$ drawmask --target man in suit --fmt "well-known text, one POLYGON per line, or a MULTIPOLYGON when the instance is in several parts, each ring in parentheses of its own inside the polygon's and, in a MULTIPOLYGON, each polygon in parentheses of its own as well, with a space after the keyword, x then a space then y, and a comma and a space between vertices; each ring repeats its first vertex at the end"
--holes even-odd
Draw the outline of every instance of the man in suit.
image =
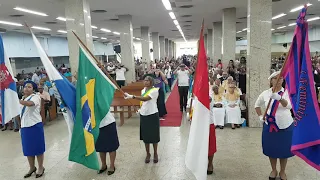
POLYGON ((19 79, 17 83, 16 81, 17 92, 19 99, 22 99, 23 95, 23 91, 24 87, 23 88, 24 82, 24 80, 23 79, 19 79))

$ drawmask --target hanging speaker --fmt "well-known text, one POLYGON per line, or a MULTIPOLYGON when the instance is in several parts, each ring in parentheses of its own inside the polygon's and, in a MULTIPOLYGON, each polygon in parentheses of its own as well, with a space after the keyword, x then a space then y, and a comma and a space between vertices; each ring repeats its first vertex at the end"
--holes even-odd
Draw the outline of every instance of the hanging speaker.
POLYGON ((117 54, 121 53, 121 46, 119 45, 115 46, 114 45, 114 50, 117 54))
POLYGON ((153 49, 150 49, 151 54, 153 51, 153 49))

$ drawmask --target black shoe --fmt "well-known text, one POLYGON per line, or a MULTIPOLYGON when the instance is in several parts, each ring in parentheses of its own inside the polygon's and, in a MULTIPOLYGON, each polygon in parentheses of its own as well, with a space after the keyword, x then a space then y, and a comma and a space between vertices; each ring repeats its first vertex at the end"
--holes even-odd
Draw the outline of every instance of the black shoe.
POLYGON ((224 126, 220 126, 220 129, 224 129, 224 126))
POLYGON ((98 174, 102 174, 103 173, 108 169, 107 167, 107 165, 105 169, 100 169, 98 172, 98 174))
POLYGON ((216 126, 215 129, 220 128, 222 128, 220 126, 216 126))
POLYGON ((38 178, 42 177, 45 171, 45 168, 43 168, 43 172, 40 174, 36 174, 36 178, 38 178))
POLYGON ((6 127, 1 130, 2 131, 6 131, 8 129, 6 127))
POLYGON ((14 132, 19 132, 19 129, 14 129, 14 132))
POLYGON ((212 175, 213 173, 213 171, 207 171, 207 175, 212 175))
POLYGON ((183 112, 183 109, 181 108, 180 107, 180 111, 183 112))
POLYGON ((107 174, 110 175, 114 174, 116 169, 115 167, 113 171, 108 171, 107 174))
POLYGON ((233 130, 235 130, 235 127, 232 127, 233 130))
POLYGON ((31 176, 34 172, 35 174, 37 170, 36 166, 35 168, 32 172, 25 175, 24 174, 24 178, 27 178, 31 177, 31 176))

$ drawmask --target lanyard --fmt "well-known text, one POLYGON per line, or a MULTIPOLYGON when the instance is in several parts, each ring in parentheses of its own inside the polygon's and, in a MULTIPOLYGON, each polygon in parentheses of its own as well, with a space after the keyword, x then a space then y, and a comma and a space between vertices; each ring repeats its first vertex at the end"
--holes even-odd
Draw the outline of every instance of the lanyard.
MULTIPOLYGON (((271 108, 270 114, 271 115, 267 114, 267 120, 269 128, 269 132, 274 132, 272 131, 278 132, 279 130, 279 128, 276 123, 275 115, 278 108, 280 104, 280 101, 274 100, 274 101, 271 108)), ((281 90, 278 94, 281 96, 283 96, 284 93, 281 90)))
MULTIPOLYGON (((22 109, 20 117, 22 119, 23 114, 25 113, 26 107, 25 105, 22 109)), ((34 95, 32 95, 25 101, 30 101, 31 99, 34 95)))

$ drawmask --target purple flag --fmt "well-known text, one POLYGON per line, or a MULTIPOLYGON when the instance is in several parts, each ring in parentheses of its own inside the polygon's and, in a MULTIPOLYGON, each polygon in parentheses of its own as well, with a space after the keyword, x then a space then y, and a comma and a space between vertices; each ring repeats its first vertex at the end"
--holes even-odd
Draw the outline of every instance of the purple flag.
POLYGON ((310 54, 308 35, 308 24, 305 19, 307 9, 305 7, 301 12, 297 20, 297 24, 286 64, 284 67, 282 76, 285 78, 288 92, 290 97, 293 110, 295 116, 294 123, 295 126, 292 139, 292 145, 291 149, 292 153, 301 158, 310 165, 320 171, 320 111, 317 98, 314 81, 312 65, 310 54))

